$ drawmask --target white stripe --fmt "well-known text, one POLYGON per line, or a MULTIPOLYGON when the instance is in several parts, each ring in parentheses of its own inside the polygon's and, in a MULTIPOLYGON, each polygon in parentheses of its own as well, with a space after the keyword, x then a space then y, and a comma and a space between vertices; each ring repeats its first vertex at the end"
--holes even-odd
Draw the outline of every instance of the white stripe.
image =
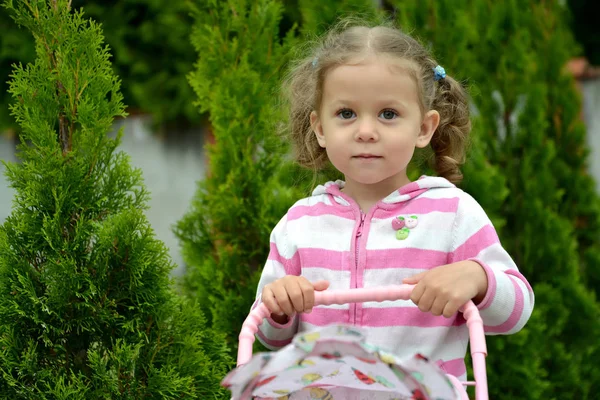
MULTIPOLYGON (((368 288, 379 287, 391 285, 401 285, 403 278, 411 276, 422 271, 423 270, 407 269, 368 269, 364 271, 364 276, 363 287, 368 288)), ((366 308, 378 308, 401 307, 416 307, 412 301, 408 300, 399 300, 395 301, 373 302, 365 302, 363 306, 366 308)))
POLYGON ((322 268, 313 268, 309 267, 307 268, 303 268, 302 272, 302 276, 306 277, 309 281, 314 282, 320 280, 325 280, 329 281, 330 285, 328 290, 348 289, 350 287, 351 275, 351 271, 336 271, 328 269, 322 268))
POLYGON ((510 277, 503 273, 495 274, 496 282, 496 291, 492 301, 489 307, 481 311, 481 316, 486 326, 498 326, 505 322, 511 315, 515 305, 516 296, 513 284, 510 277))
MULTIPOLYGON (((302 275, 311 282, 322 280, 326 280, 331 284, 327 290, 345 290, 350 287, 351 271, 337 271, 321 268, 303 268, 302 275)), ((324 308, 339 309, 348 309, 350 305, 334 305, 324 306, 324 308)))
POLYGON ((419 187, 423 189, 425 188, 430 189, 453 189, 455 186, 445 178, 441 177, 433 176, 427 176, 426 178, 420 179, 416 181, 419 187))
MULTIPOLYGON (((287 340, 293 337, 298 328, 299 319, 297 315, 291 325, 287 328, 283 329, 276 329, 266 320, 259 326, 259 330, 270 340, 287 340)), ((256 334, 256 338, 266 347, 271 350, 276 350, 278 349, 269 345, 265 342, 256 334)))
POLYGON ((500 243, 496 243, 482 250, 476 257, 487 264, 494 272, 498 272, 505 271, 509 269, 518 270, 516 265, 510 256, 502 246, 500 243))
POLYGON ((332 204, 329 200, 330 196, 326 194, 321 194, 323 195, 312 196, 300 199, 292 206, 292 208, 298 206, 312 206, 316 205, 320 203, 328 204, 332 204))
MULTIPOLYGON (((300 248, 319 248, 328 250, 343 251, 348 251, 351 249, 352 237, 355 221, 330 215, 323 216, 307 216, 294 220, 288 222, 288 233, 291 242, 295 244, 300 248)), ((293 254, 285 258, 290 258, 293 254)))
POLYGON ((416 197, 418 198, 439 199, 446 199, 459 198, 459 199, 464 197, 466 193, 462 190, 458 188, 453 187, 451 188, 433 188, 416 197))
POLYGON ((364 272, 363 286, 368 288, 371 287, 377 287, 395 285, 401 285, 403 279, 414 275, 424 271, 423 269, 402 269, 398 268, 380 269, 375 269, 367 268, 364 272))
POLYGON ((455 226, 454 241, 454 250, 463 244, 483 227, 489 224, 492 224, 482 207, 469 195, 465 194, 460 200, 457 218, 455 226))
POLYGON ((511 279, 515 279, 520 289, 524 294, 524 307, 522 313, 518 322, 507 334, 511 334, 515 333, 519 331, 524 327, 531 315, 533 308, 533 303, 534 299, 530 297, 529 291, 525 283, 519 279, 513 276, 511 279))
POLYGON ((262 272, 257 289, 257 298, 261 295, 263 287, 267 284, 285 276, 286 274, 285 270, 282 264, 276 261, 272 260, 268 260, 265 265, 262 272))
MULTIPOLYGON (((435 229, 441 229, 449 231, 452 231, 456 213, 454 212, 433 211, 424 214, 414 213, 410 213, 410 215, 417 215, 418 219, 418 225, 415 229, 425 226, 428 230, 435 226, 435 229)), ((373 217, 371 221, 371 227, 375 224, 387 224, 391 227, 392 218, 377 218, 373 217)), ((401 216, 409 214, 399 214, 401 216)))
POLYGON ((367 250, 386 250, 391 248, 414 247, 424 250, 432 250, 449 252, 452 241, 452 232, 455 215, 454 213, 439 212, 427 213, 429 214, 418 215, 418 224, 415 228, 410 229, 408 238, 404 240, 398 240, 395 232, 392 227, 392 219, 382 219, 372 220, 367 242, 367 250))

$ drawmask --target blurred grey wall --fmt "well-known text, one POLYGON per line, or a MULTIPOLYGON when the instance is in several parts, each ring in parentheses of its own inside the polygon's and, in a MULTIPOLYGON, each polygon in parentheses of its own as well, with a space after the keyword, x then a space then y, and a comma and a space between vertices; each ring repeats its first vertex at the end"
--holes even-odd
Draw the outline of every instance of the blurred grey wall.
POLYGON ((583 97, 583 113, 587 128, 587 133, 588 143, 591 149, 590 160, 590 171, 596 181, 596 187, 599 194, 600 192, 600 78, 586 80, 581 82, 583 97))

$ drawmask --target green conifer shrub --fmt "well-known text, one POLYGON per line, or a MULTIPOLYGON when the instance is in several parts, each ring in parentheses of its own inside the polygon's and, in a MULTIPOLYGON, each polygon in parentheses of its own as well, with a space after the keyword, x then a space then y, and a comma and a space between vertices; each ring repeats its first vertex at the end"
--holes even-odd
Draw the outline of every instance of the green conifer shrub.
MULTIPOLYGON (((87 15, 102 25, 106 43, 112 48, 112 68, 125 84, 121 90, 126 104, 134 111, 151 114, 154 124, 171 126, 197 124, 202 123, 203 117, 193 105, 193 92, 185 77, 192 70, 195 57, 189 38, 192 20, 189 14, 189 8, 185 0, 73 0, 71 4, 74 9, 84 8, 87 15)), ((34 41, 30 34, 11 19, 8 13, 2 10, 0 19, 0 132, 17 127, 10 115, 9 106, 11 98, 7 91, 9 75, 15 62, 32 62, 35 56, 34 41)))
POLYGON ((475 151, 483 153, 491 164, 499 168, 503 176, 491 176, 472 162, 467 162, 463 187, 501 220, 498 229, 501 240, 533 287, 536 294, 536 304, 531 320, 522 332, 508 337, 488 337, 490 398, 539 399, 593 398, 598 391, 598 340, 600 309, 596 298, 600 268, 600 200, 594 190, 595 185, 587 172, 587 155, 584 126, 580 118, 581 101, 572 78, 563 68, 577 48, 567 28, 565 16, 568 12, 558 0, 536 3, 527 0, 504 2, 478 1, 464 4, 451 1, 421 1, 400 0, 388 2, 394 6, 401 26, 408 31, 412 30, 434 49, 438 59, 449 74, 468 80, 478 114, 474 119, 475 151), (509 194, 499 199, 497 193, 509 194))
POLYGON ((195 71, 189 75, 190 83, 198 97, 196 105, 208 114, 215 142, 207 147, 209 162, 209 175, 201 182, 190 209, 178 223, 175 232, 181 242, 184 260, 188 268, 184 286, 185 293, 195 299, 206 314, 212 327, 227 335, 228 344, 236 348, 239 331, 253 301, 259 276, 267 256, 270 231, 298 195, 298 190, 290 182, 296 175, 285 157, 287 146, 276 133, 278 125, 284 117, 284 111, 276 107, 278 84, 292 48, 297 42, 293 31, 283 38, 278 37, 283 6, 276 0, 236 1, 193 1, 194 24, 192 41, 199 55, 195 71))
POLYGON ((34 63, 16 66, 10 83, 10 92, 15 100, 10 110, 23 132, 18 154, 20 163, 6 163, 7 177, 16 192, 12 213, 0 228, 0 396, 6 399, 194 399, 227 398, 218 383, 231 365, 222 336, 205 327, 205 320, 198 308, 178 297, 170 286, 169 273, 173 266, 165 247, 155 236, 144 214, 148 197, 140 171, 132 168, 127 155, 117 151, 121 132, 115 141, 107 135, 116 116, 125 117, 119 80, 111 70, 110 55, 99 26, 78 11, 71 11, 68 0, 5 0, 4 6, 20 25, 31 31, 35 39, 37 56, 34 63))
MULTIPOLYGON (((600 285, 600 203, 587 169, 588 151, 585 146, 585 130, 580 119, 581 104, 572 79, 564 70, 565 62, 578 51, 565 22, 567 11, 559 0, 537 3, 525 0, 506 2, 477 1, 473 2, 396 0, 386 2, 401 27, 420 38, 433 52, 449 74, 464 81, 472 96, 473 112, 473 144, 463 171, 465 176, 462 187, 477 198, 494 222, 502 241, 535 289, 536 306, 529 324, 518 334, 505 337, 488 337, 489 346, 488 371, 491 398, 539 399, 546 398, 592 398, 598 391, 599 371, 594 361, 600 357, 597 340, 600 311, 596 298, 600 285)), ((267 243, 269 231, 298 194, 305 195, 310 178, 300 175, 286 163, 262 176, 237 166, 247 143, 254 143, 256 132, 217 124, 214 128, 217 144, 210 149, 211 175, 204 181, 188 215, 178 226, 190 273, 187 280, 187 294, 213 302, 212 323, 230 336, 230 342, 235 342, 240 325, 255 294, 254 289, 260 268, 268 253, 267 243), (260 185, 260 179, 271 195, 237 192, 231 201, 220 203, 219 199, 239 186, 260 185), (239 204, 256 204, 262 214, 242 212, 239 204), (239 267, 239 260, 249 260, 249 253, 253 256, 253 268, 239 267), (226 300, 239 294, 244 300, 226 300), (243 229, 237 229, 236 221, 243 221, 243 229)), ((299 17, 299 31, 309 36, 323 32, 339 16, 338 10, 322 3, 300 0, 297 12, 287 12, 299 17)), ((227 122, 255 120, 259 113, 235 105, 235 112, 224 113, 216 95, 226 83, 217 83, 212 91, 213 98, 199 96, 199 103, 216 120, 233 115, 227 122)), ((210 59, 217 60, 215 48, 231 50, 226 41, 204 33, 205 43, 198 48, 200 54, 199 69, 210 59)), ((230 63, 214 60, 213 74, 222 73, 230 63)), ((282 160, 288 148, 281 146, 268 158, 282 160)), ((196 83, 204 76, 207 88, 215 75, 204 72, 197 75, 196 83)), ((261 152, 250 152, 249 165, 265 155, 261 152)), ((428 171, 426 167, 415 165, 412 176, 428 171)), ((203 13, 214 15, 218 5, 212 4, 203 13)), ((267 65, 263 76, 270 76, 267 65)))
POLYGON ((87 15, 97 21, 101 22, 107 43, 114 52, 113 67, 124 83, 123 93, 125 102, 138 110, 152 115, 153 123, 172 125, 200 123, 202 117, 193 103, 195 94, 185 78, 193 69, 195 55, 190 39, 192 20, 186 0, 73 0, 73 8, 83 7, 87 15))
POLYGON ((320 35, 327 31, 330 27, 341 19, 353 15, 365 21, 378 21, 384 16, 383 12, 376 6, 376 0, 342 0, 330 1, 308 0, 298 0, 297 5, 299 12, 301 29, 304 34, 309 37, 316 35, 320 35))
POLYGON ((8 80, 12 70, 12 65, 17 62, 28 62, 33 61, 35 54, 33 42, 30 34, 23 29, 19 29, 7 12, 0 8, 0 109, 0 135, 7 131, 13 132, 17 129, 17 125, 10 114, 9 105, 11 97, 8 91, 8 80))

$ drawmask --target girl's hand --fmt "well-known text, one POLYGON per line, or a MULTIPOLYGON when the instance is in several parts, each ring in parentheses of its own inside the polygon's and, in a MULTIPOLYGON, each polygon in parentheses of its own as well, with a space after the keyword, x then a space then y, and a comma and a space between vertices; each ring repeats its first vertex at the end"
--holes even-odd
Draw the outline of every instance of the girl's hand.
POLYGON ((264 286, 262 293, 262 301, 267 307, 271 313, 271 318, 279 323, 284 323, 289 319, 285 316, 292 316, 295 312, 299 313, 301 312, 310 313, 314 305, 314 291, 321 291, 328 288, 330 282, 324 281, 318 281, 313 284, 303 277, 288 275, 264 286))
POLYGON ((422 312, 430 312, 435 316, 443 315, 446 319, 453 315, 465 304, 472 299, 476 304, 482 301, 486 293, 488 285, 486 272, 481 265, 473 261, 463 261, 455 263, 444 265, 422 273, 404 279, 402 283, 415 285, 410 298, 422 312))

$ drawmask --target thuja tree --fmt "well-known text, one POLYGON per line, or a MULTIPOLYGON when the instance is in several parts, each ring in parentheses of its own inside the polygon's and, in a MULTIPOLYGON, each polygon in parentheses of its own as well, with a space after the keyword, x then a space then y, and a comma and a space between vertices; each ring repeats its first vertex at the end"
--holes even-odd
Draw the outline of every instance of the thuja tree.
MULTIPOLYGON (((106 43, 111 47, 112 68, 122 80, 123 84, 121 91, 129 109, 151 114, 154 124, 198 124, 202 118, 193 104, 194 94, 185 77, 192 70, 195 57, 189 42, 189 37, 191 22, 186 0, 72 0, 71 6, 75 8, 85 7, 87 16, 102 23, 106 43)), ((11 100, 7 84, 14 62, 31 62, 35 56, 34 41, 27 31, 18 26, 6 12, 1 12, 0 20, 0 131, 17 128, 10 115, 8 106, 11 100)))
POLYGON ((600 347, 597 339, 600 326, 600 308, 595 296, 600 288, 600 201, 594 190, 595 186, 587 172, 587 150, 585 144, 585 130, 580 117, 580 99, 573 80, 563 69, 575 47, 564 20, 567 9, 558 1, 534 2, 523 0, 504 2, 477 1, 462 5, 452 1, 421 1, 399 0, 388 2, 395 7, 401 25, 430 44, 449 73, 468 80, 477 114, 474 119, 475 151, 484 153, 489 163, 500 168, 504 179, 496 179, 472 163, 466 164, 464 187, 499 218, 498 230, 502 241, 532 285, 536 294, 536 306, 530 322, 521 333, 507 337, 488 337, 490 398, 540 399, 544 398, 595 398, 600 380, 597 362, 600 347), (506 192, 508 196, 498 197, 498 192, 506 192))
MULTIPOLYGON (((177 225, 175 231, 181 242, 183 256, 188 268, 184 284, 185 293, 195 299, 209 316, 211 325, 227 335, 229 344, 235 349, 240 328, 255 297, 258 280, 269 251, 269 235, 276 223, 297 199, 308 194, 314 181, 311 171, 302 171, 289 160, 287 143, 279 136, 281 124, 285 122, 286 110, 280 106, 280 85, 291 57, 299 55, 293 49, 302 42, 312 26, 328 26, 339 17, 339 11, 332 7, 321 7, 320 2, 302 2, 302 34, 293 26, 289 31, 281 33, 283 9, 281 2, 276 0, 231 0, 226 2, 212 1, 193 1, 194 26, 192 41, 199 55, 195 71, 188 77, 198 97, 197 106, 209 116, 215 142, 207 147, 209 160, 209 174, 201 183, 189 211, 177 225), (310 4, 322 11, 314 14, 310 4)), ((371 0, 354 0, 348 2, 354 9, 375 15, 375 3, 371 0)))
POLYGON ((28 62, 34 59, 35 54, 33 46, 33 41, 28 33, 22 29, 18 29, 14 22, 7 13, 3 9, 0 13, 0 113, 0 136, 5 131, 11 130, 16 130, 17 126, 10 114, 9 105, 11 97, 8 91, 8 82, 9 76, 12 71, 12 64, 16 62, 28 62))
POLYGON ((113 67, 124 82, 123 93, 125 102, 132 107, 151 114, 154 124, 187 122, 197 124, 201 117, 197 110, 193 105, 194 94, 185 77, 192 70, 195 56, 189 41, 191 21, 186 0, 73 0, 73 7, 83 6, 88 16, 103 24, 106 40, 113 50, 113 67))
POLYGON ((127 155, 117 151, 120 134, 115 141, 107 136, 114 118, 125 115, 117 77, 111 71, 108 48, 104 45, 100 27, 77 11, 71 11, 69 0, 6 0, 4 6, 19 24, 30 30, 35 39, 37 56, 34 63, 16 66, 10 84, 10 91, 15 101, 10 110, 23 132, 19 153, 20 163, 6 164, 7 176, 16 193, 12 213, 0 228, 0 394, 8 399, 59 399, 226 398, 217 386, 230 364, 223 338, 206 328, 204 318, 196 308, 177 297, 170 287, 169 272, 173 266, 165 247, 155 236, 144 215, 148 198, 140 171, 131 168, 127 155))
POLYGON ((232 0, 226 1, 193 1, 193 15, 195 22, 191 39, 199 55, 195 71, 189 75, 189 81, 198 97, 197 106, 209 115, 214 144, 208 146, 209 175, 201 182, 190 209, 177 225, 175 232, 181 241, 183 257, 188 267, 185 283, 185 292, 197 300, 213 327, 227 335, 229 343, 235 348, 239 331, 253 301, 259 276, 268 253, 269 233, 297 195, 288 182, 295 174, 283 158, 286 146, 276 134, 277 126, 284 117, 282 111, 274 106, 277 101, 277 91, 282 69, 296 40, 291 33, 283 38, 279 38, 279 23, 282 12, 282 5, 276 0, 258 0, 254 1, 232 0))
POLYGON ((384 16, 383 12, 378 6, 379 0, 344 0, 330 1, 308 0, 298 0, 297 4, 299 11, 301 29, 303 33, 309 37, 322 34, 341 19, 351 16, 358 18, 365 21, 378 21, 384 16))

